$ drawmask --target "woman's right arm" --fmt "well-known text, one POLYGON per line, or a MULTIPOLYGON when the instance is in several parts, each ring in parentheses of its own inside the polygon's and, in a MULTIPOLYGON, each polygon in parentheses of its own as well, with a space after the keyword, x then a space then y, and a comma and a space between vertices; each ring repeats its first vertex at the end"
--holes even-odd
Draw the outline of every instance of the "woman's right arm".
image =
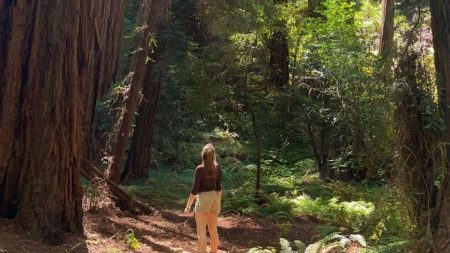
POLYGON ((201 171, 197 168, 196 167, 195 173, 195 177, 191 191, 187 201, 186 207, 184 211, 185 213, 189 213, 191 209, 191 207, 195 199, 195 195, 197 195, 199 191, 200 187, 201 179, 201 171))

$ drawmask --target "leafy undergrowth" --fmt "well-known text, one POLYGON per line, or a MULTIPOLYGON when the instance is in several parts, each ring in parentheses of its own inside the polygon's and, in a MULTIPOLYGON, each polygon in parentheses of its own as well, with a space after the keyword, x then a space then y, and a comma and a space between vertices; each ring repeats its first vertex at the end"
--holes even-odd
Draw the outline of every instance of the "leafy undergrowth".
MULTIPOLYGON (((314 228, 313 234, 318 238, 310 238, 307 243, 334 234, 362 234, 370 246, 366 252, 398 252, 410 244, 406 238, 412 229, 412 224, 408 217, 408 205, 402 204, 397 188, 390 186, 381 186, 374 184, 355 184, 343 183, 338 181, 326 183, 321 180, 313 169, 313 160, 304 160, 292 166, 278 165, 274 166, 267 160, 263 166, 263 187, 262 204, 256 204, 254 197, 254 178, 256 167, 252 164, 239 167, 223 166, 223 180, 224 196, 222 205, 223 215, 234 215, 263 218, 274 223, 280 232, 280 237, 290 235, 292 241, 299 238, 292 238, 292 234, 298 227, 298 217, 310 217, 320 221, 314 228)), ((127 191, 138 198, 166 210, 182 209, 184 205, 192 183, 193 170, 170 171, 164 168, 158 171, 151 171, 149 180, 123 186, 127 191)))

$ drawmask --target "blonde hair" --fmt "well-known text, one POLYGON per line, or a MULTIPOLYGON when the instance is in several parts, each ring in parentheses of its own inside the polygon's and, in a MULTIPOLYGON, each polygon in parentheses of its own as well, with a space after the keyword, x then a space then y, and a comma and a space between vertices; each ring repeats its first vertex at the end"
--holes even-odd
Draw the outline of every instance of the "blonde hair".
POLYGON ((217 165, 215 150, 215 149, 213 145, 214 144, 208 143, 203 148, 201 153, 202 163, 205 169, 207 177, 216 177, 217 165))

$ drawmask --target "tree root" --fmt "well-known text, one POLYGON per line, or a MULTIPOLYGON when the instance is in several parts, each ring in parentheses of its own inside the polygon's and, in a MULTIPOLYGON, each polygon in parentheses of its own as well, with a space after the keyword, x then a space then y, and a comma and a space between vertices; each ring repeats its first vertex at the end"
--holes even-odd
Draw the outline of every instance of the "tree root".
POLYGON ((126 192, 122 189, 116 184, 110 180, 106 178, 102 172, 88 161, 83 159, 81 163, 81 175, 83 176, 92 183, 97 182, 99 178, 105 183, 109 196, 114 203, 118 207, 123 211, 127 211, 136 214, 155 214, 159 212, 155 209, 140 201, 134 199, 126 192))

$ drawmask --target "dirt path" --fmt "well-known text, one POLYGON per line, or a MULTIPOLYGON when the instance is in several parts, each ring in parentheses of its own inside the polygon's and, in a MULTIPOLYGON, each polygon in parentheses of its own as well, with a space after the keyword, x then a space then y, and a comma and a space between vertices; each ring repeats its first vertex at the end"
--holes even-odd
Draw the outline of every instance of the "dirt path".
MULTIPOLYGON (((187 216, 178 211, 163 211, 153 216, 132 216, 116 210, 109 210, 102 213, 86 213, 84 217, 84 235, 77 236, 73 235, 67 235, 66 244, 55 247, 50 247, 25 239, 25 234, 15 222, 0 218, 0 253, 6 252, 47 253, 87 252, 94 253, 145 252, 195 252, 196 245, 195 222, 193 216, 187 216), (140 244, 139 250, 133 250, 124 242, 125 233, 131 228, 140 244)), ((297 218, 288 232, 283 233, 283 228, 270 221, 233 215, 225 215, 219 219, 219 231, 221 242, 220 252, 246 252, 250 248, 256 246, 277 246, 280 237, 291 239, 298 239, 308 243, 318 238, 313 232, 314 228, 321 223, 313 219, 297 218)))

